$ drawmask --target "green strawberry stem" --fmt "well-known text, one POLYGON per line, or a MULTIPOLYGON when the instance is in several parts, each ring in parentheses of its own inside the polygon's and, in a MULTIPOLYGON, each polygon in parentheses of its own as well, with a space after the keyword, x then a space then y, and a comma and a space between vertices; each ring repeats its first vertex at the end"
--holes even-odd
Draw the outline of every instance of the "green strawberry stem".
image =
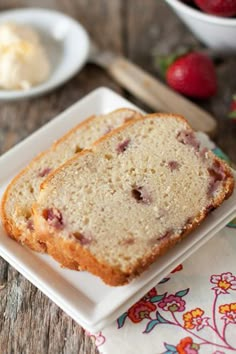
POLYGON ((156 61, 157 64, 163 77, 165 77, 168 69, 176 60, 192 51, 192 49, 183 47, 185 48, 182 48, 177 51, 178 52, 169 55, 163 56, 157 56, 156 61))
POLYGON ((175 54, 163 57, 161 57, 157 58, 157 59, 159 65, 160 71, 163 77, 167 76, 166 75, 166 73, 170 65, 176 61, 176 58, 177 60, 179 56, 175 54))

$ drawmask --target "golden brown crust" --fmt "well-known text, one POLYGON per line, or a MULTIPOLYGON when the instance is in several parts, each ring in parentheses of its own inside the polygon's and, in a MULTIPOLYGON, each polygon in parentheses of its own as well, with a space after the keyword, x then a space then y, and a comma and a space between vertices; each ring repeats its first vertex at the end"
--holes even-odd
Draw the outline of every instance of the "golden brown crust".
MULTIPOLYGON (((199 225, 213 209, 217 208, 220 204, 232 194, 234 187, 234 179, 230 169, 225 162, 221 161, 219 158, 212 154, 213 159, 219 162, 227 177, 224 183, 224 192, 220 193, 207 208, 186 225, 181 233, 177 235, 171 235, 159 241, 159 244, 144 258, 136 262, 128 271, 124 272, 117 268, 113 268, 104 262, 98 261, 86 248, 81 246, 78 241, 71 239, 64 239, 58 236, 56 232, 51 234, 47 233, 47 226, 42 227, 42 221, 37 211, 37 205, 34 206, 35 220, 36 227, 41 239, 47 244, 50 254, 63 265, 73 261, 80 264, 81 269, 90 271, 92 274, 97 275, 102 278, 105 283, 113 286, 117 286, 126 284, 149 267, 157 258, 165 253, 177 243, 183 239, 199 225)), ((42 189, 47 185, 58 171, 72 163, 78 156, 71 159, 52 173, 41 186, 42 189)), ((111 136, 124 129, 128 125, 135 124, 131 121, 113 131, 106 136, 99 139, 93 146, 97 145, 111 136)), ((157 114, 153 114, 137 120, 143 120, 149 117, 163 118, 163 116, 169 118, 173 117, 185 122, 186 122, 184 118, 180 116, 157 114)), ((93 152, 92 147, 91 150, 83 150, 80 154, 80 156, 93 152)))
POLYGON ((44 156, 52 149, 54 150, 58 144, 64 141, 79 128, 92 121, 96 116, 91 116, 75 127, 70 130, 62 137, 53 143, 52 147, 42 152, 32 159, 29 164, 15 176, 8 186, 3 196, 1 204, 1 213, 2 223, 4 228, 9 236, 13 239, 27 246, 33 250, 39 252, 45 252, 46 248, 44 244, 39 241, 37 237, 35 232, 32 231, 29 237, 25 237, 24 240, 20 240, 22 233, 20 229, 15 226, 14 220, 8 217, 6 209, 6 204, 9 199, 12 188, 23 175, 38 163, 39 160, 44 156))
MULTIPOLYGON (((22 170, 14 177, 8 186, 3 195, 1 203, 1 210, 0 208, 2 223, 4 228, 8 236, 17 241, 20 242, 21 233, 21 229, 17 228, 13 220, 7 216, 7 210, 6 206, 7 202, 10 197, 11 190, 12 188, 21 176, 25 174, 31 167, 34 163, 38 163, 37 162, 40 158, 46 154, 46 152, 43 152, 38 155, 22 170)), ((35 243, 35 239, 33 234, 31 238, 25 238, 24 242, 21 242, 26 245, 33 250, 40 252, 44 252, 45 247, 44 245, 39 243, 35 243)))
MULTIPOLYGON (((47 245, 48 253, 49 254, 64 267, 76 270, 88 270, 95 275, 99 275, 104 274, 104 280, 107 284, 115 286, 124 284, 128 282, 126 277, 129 277, 129 274, 122 273, 118 268, 116 269, 112 268, 108 265, 101 263, 87 250, 81 246, 78 242, 73 239, 67 239, 59 238, 56 232, 54 233, 47 233, 43 226, 41 220, 36 216, 35 221, 37 230, 40 235, 40 239, 47 245), (83 263, 83 267, 80 266, 81 262, 83 263)), ((36 212, 37 208, 35 205, 32 209, 36 212)))
POLYGON ((38 240, 36 233, 32 231, 29 237, 25 237, 23 241, 20 240, 22 232, 19 228, 17 228, 13 220, 7 216, 6 205, 9 199, 12 188, 23 175, 38 163, 39 160, 48 153, 51 149, 55 150, 55 149, 59 143, 63 142, 72 134, 79 128, 92 121, 97 116, 91 116, 75 127, 70 130, 62 137, 55 141, 51 147, 44 151, 39 154, 31 160, 29 164, 16 175, 11 181, 3 195, 1 205, 1 217, 3 226, 9 236, 13 239, 27 246, 33 250, 39 252, 45 252, 46 250, 45 245, 38 240))
MULTIPOLYGON (((82 127, 86 125, 95 119, 98 116, 94 115, 86 119, 80 123, 70 130, 64 135, 56 141, 53 144, 51 148, 56 148, 59 144, 63 142, 72 134, 77 130, 82 127)), ((141 113, 138 112, 131 109, 123 108, 122 108, 115 110, 110 113, 115 113, 121 112, 125 110, 128 110, 133 112, 133 116, 135 116, 131 119, 136 119, 140 117, 141 117, 141 113)))
MULTIPOLYGON (((9 199, 12 188, 23 175, 38 163, 38 161, 50 151, 56 149, 58 145, 64 142, 69 137, 77 130, 87 125, 91 122, 96 119, 95 114, 75 126, 71 129, 64 135, 56 141, 53 144, 50 148, 39 154, 22 170, 15 176, 8 186, 3 196, 1 204, 0 210, 3 226, 10 237, 15 240, 22 243, 30 248, 35 251, 42 252, 46 252, 46 247, 44 243, 40 240, 38 238, 36 233, 32 231, 29 235, 25 235, 24 239, 21 240, 22 232, 16 225, 13 220, 7 215, 6 204, 9 199)), ((128 110, 134 113, 134 119, 141 116, 141 114, 131 109, 121 108, 114 111, 115 112, 121 112, 124 110, 128 110)))
POLYGON ((113 286, 120 286, 126 284, 149 268, 151 264, 182 240, 198 227, 198 226, 215 207, 212 207, 199 214, 193 221, 186 225, 184 230, 178 235, 170 235, 162 240, 160 240, 158 245, 152 249, 152 252, 142 259, 136 262, 136 264, 126 272, 122 272, 119 268, 111 268, 108 264, 100 262, 85 248, 81 246, 78 242, 70 239, 66 240, 62 238, 58 238, 58 234, 41 234, 41 239, 45 242, 48 247, 48 253, 63 266, 73 269, 78 269, 77 264, 80 264, 80 270, 87 270, 93 274, 99 276, 107 284, 113 286))

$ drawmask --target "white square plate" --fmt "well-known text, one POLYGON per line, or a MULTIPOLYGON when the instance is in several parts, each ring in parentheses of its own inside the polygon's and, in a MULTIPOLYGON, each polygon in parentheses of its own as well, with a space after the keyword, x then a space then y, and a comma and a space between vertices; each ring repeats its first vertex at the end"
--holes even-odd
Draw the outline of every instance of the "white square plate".
MULTIPOLYGON (((106 285, 98 278, 86 272, 78 272, 61 268, 55 261, 48 256, 35 253, 21 246, 6 236, 0 224, 0 255, 21 273, 77 322, 89 331, 94 332, 100 330, 117 317, 155 285, 182 261, 215 235, 236 213, 236 191, 222 206, 212 213, 202 225, 188 237, 166 254, 160 258, 145 272, 139 277, 128 285, 120 287, 111 287, 106 285)), ((19 170, 23 168, 35 155, 49 146, 52 142, 78 123, 92 114, 103 114, 121 107, 127 107, 139 109, 132 104, 107 88, 99 88, 75 104, 49 123, 5 154, 0 159, 0 198, 3 193, 7 184, 19 170)))

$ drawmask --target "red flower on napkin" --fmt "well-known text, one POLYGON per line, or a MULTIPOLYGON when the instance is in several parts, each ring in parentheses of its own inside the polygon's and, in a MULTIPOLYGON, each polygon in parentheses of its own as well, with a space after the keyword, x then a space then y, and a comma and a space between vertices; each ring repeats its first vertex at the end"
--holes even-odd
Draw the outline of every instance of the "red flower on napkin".
POLYGON ((129 317, 132 322, 136 323, 140 322, 144 319, 146 318, 150 318, 150 313, 156 310, 156 305, 151 302, 150 301, 151 298, 156 296, 158 294, 154 286, 141 300, 140 300, 135 304, 128 310, 127 315, 129 317))
POLYGON ((177 353, 180 354, 198 354, 198 351, 200 347, 198 344, 194 343, 193 342, 192 338, 188 337, 184 337, 186 338, 181 339, 179 344, 176 347, 177 353))
POLYGON ((131 307, 128 311, 128 316, 132 322, 137 323, 142 321, 142 320, 146 318, 150 318, 150 313, 156 310, 156 305, 152 303, 145 301, 141 300, 131 307))

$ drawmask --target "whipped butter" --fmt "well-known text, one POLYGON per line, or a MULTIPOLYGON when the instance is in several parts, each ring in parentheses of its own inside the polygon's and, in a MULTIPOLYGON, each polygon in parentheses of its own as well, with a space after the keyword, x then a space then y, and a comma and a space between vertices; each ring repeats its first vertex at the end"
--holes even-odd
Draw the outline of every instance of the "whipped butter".
POLYGON ((48 78, 50 71, 50 64, 45 50, 41 43, 37 32, 28 26, 11 23, 6 23, 1 25, 0 26, 0 87, 4 89, 8 89, 12 90, 17 89, 27 89, 44 81, 48 78))

